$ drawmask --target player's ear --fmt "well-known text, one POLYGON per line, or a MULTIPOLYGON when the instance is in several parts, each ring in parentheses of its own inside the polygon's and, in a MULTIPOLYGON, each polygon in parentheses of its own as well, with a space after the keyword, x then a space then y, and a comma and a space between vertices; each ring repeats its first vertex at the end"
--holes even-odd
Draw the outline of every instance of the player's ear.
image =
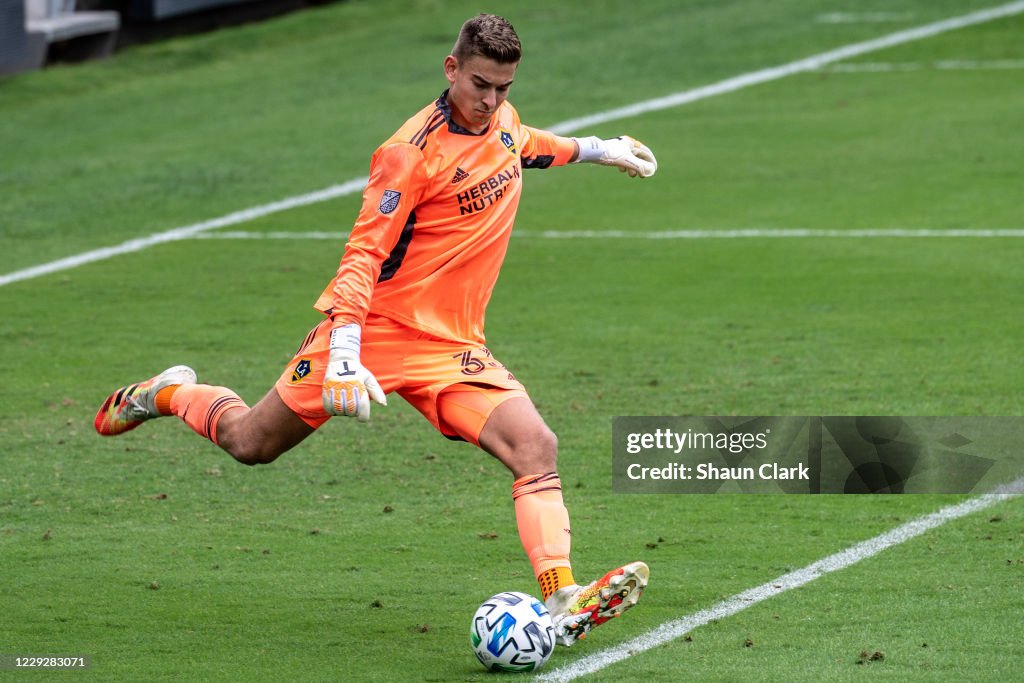
POLYGON ((453 55, 448 55, 443 62, 443 69, 446 77, 450 84, 454 83, 459 65, 458 59, 453 55))

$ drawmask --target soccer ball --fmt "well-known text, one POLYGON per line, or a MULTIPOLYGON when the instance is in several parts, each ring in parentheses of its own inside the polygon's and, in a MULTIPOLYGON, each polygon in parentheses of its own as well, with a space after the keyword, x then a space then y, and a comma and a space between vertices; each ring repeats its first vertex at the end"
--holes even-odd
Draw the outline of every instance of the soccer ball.
POLYGON ((521 592, 503 592, 491 597, 478 608, 471 623, 471 641, 475 655, 486 669, 493 671, 529 672, 539 669, 549 658, 554 648, 555 636, 551 617, 544 603, 529 595, 521 592))

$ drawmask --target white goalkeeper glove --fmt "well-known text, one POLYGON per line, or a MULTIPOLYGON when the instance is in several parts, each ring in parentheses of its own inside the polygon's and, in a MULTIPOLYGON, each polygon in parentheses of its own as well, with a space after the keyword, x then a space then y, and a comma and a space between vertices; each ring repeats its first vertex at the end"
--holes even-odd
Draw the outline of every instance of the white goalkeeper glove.
POLYGON ((653 176, 657 169, 657 161, 652 151, 645 145, 630 136, 622 136, 606 140, 597 137, 573 138, 578 145, 579 151, 576 162, 591 163, 614 166, 634 177, 639 176, 644 178, 653 176))
POLYGON ((360 359, 361 330, 359 325, 349 324, 332 330, 328 365, 322 389, 322 400, 326 412, 331 415, 355 417, 362 422, 369 421, 371 400, 383 406, 387 405, 385 396, 373 374, 363 366, 360 359))

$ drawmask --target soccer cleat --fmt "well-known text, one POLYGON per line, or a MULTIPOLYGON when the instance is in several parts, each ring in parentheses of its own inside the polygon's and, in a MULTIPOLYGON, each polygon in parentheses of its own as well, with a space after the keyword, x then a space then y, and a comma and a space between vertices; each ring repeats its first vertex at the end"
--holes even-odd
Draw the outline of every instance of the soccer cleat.
POLYGON ((638 602, 648 582, 649 568, 644 562, 633 562, 610 572, 587 586, 569 586, 560 588, 545 601, 553 621, 557 642, 570 647, 576 640, 584 638, 591 629, 619 616, 638 602))
POLYGON ((183 364, 168 369, 147 381, 122 387, 107 398, 96 415, 94 425, 98 433, 105 436, 117 435, 134 429, 147 420, 160 416, 155 405, 156 394, 162 389, 172 385, 195 384, 197 380, 196 372, 183 364))

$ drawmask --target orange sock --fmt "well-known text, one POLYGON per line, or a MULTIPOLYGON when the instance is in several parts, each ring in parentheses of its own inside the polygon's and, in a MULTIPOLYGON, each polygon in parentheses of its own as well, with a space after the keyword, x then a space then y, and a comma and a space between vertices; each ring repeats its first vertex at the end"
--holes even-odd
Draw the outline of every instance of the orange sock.
POLYGON ((561 587, 575 584, 575 582, 571 568, 567 567, 558 566, 544 572, 536 578, 541 589, 542 596, 542 600, 546 601, 548 597, 561 587))
MULTIPOLYGON (((181 418, 193 431, 217 444, 217 426, 221 418, 228 410, 249 408, 236 393, 224 387, 199 384, 188 384, 176 387, 169 398, 170 412, 181 418)), ((156 397, 159 402, 161 390, 156 397)))
POLYGON ((166 416, 173 414, 171 407, 171 401, 174 394, 181 385, 170 385, 158 391, 155 397, 155 406, 160 415, 166 416))
POLYGON ((571 542, 571 530, 568 513, 563 502, 560 479, 555 472, 521 477, 514 482, 512 492, 520 538, 538 580, 544 600, 560 586, 574 584, 569 558, 571 542))

